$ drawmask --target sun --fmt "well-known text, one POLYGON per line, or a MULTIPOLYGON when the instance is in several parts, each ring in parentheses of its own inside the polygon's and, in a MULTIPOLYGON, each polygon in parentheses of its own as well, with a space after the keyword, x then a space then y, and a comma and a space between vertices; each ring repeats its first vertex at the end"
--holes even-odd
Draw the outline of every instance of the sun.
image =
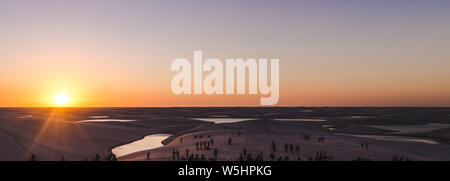
POLYGON ((66 93, 58 93, 53 96, 53 103, 57 106, 66 106, 70 101, 70 96, 66 93))

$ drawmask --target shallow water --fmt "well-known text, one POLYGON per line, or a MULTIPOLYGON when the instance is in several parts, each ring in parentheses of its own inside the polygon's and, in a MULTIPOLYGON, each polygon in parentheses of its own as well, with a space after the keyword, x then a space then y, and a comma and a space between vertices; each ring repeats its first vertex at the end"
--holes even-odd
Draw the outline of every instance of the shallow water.
POLYGON ((388 130, 395 131, 394 133, 397 134, 413 134, 429 132, 435 130, 439 129, 446 128, 450 127, 450 124, 434 123, 429 123, 431 124, 423 125, 369 125, 365 127, 370 127, 375 128, 388 130))
POLYGON ((149 135, 139 140, 123 145, 116 147, 112 149, 112 153, 116 155, 116 157, 119 157, 127 155, 133 153, 145 150, 148 150, 164 146, 161 142, 171 136, 170 134, 152 134, 154 135, 149 135))
POLYGON ((114 119, 90 119, 88 120, 75 121, 78 123, 82 123, 97 122, 133 122, 138 120, 130 120, 114 119))
POLYGON ((302 110, 298 112, 307 113, 314 112, 314 110, 302 110))
POLYGON ((351 137, 365 138, 377 140, 386 141, 408 142, 414 142, 430 144, 439 144, 438 142, 428 139, 412 137, 393 136, 375 135, 367 135, 349 134, 337 134, 335 135, 353 136, 351 137))
POLYGON ((300 122, 324 122, 328 120, 322 119, 313 119, 305 118, 301 118, 299 119, 275 119, 273 120, 280 121, 285 121, 300 122))
POLYGON ((88 118, 95 119, 103 118, 107 118, 110 116, 91 116, 88 118))
POLYGON ((376 118, 373 116, 347 116, 349 117, 345 117, 343 118, 357 119, 363 119, 372 118, 376 118))
POLYGON ((321 125, 321 128, 326 129, 330 131, 332 131, 336 130, 335 126, 337 125, 321 125))
POLYGON ((34 116, 32 115, 26 115, 24 116, 20 116, 16 118, 25 119, 31 118, 34 116))
POLYGON ((245 121, 252 120, 252 118, 190 118, 192 119, 208 122, 212 122, 217 124, 224 123, 233 123, 245 121))

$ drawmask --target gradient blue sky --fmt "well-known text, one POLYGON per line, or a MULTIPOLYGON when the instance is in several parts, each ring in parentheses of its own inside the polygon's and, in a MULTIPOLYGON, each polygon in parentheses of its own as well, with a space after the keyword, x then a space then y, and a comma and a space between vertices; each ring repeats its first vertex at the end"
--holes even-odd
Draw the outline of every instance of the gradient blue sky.
POLYGON ((170 90, 170 80, 175 73, 169 71, 170 63, 176 58, 187 58, 192 60, 193 50, 204 50, 204 58, 213 57, 221 59, 238 57, 247 58, 280 58, 280 106, 450 106, 450 1, 422 0, 371 1, 367 0, 294 1, 242 0, 215 1, 199 0, 192 1, 112 0, 0 0, 0 101, 0 106, 44 106, 55 92, 61 91, 70 92, 77 106, 249 106, 258 105, 258 96, 174 96, 170 90))

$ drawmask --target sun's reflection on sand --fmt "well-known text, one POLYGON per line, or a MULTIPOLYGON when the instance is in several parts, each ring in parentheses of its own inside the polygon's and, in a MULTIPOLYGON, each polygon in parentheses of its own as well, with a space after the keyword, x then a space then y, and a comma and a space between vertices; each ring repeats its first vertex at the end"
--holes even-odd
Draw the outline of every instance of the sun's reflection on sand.
POLYGON ((25 153, 24 158, 26 158, 39 150, 45 149, 52 154, 64 156, 64 152, 60 150, 68 150, 72 148, 69 144, 71 139, 82 139, 87 147, 94 147, 95 145, 87 133, 83 130, 82 126, 73 123, 74 115, 70 112, 69 108, 52 108, 49 112, 48 116, 43 121, 42 125, 31 143, 28 147, 25 153))

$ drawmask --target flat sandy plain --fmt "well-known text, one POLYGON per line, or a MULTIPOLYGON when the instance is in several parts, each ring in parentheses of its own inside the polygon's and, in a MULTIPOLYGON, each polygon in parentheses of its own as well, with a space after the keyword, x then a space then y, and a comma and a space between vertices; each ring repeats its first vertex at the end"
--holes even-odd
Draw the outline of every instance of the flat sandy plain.
MULTIPOLYGON (((113 148, 141 139, 145 136, 153 134, 171 134, 172 136, 163 141, 164 146, 150 150, 150 160, 161 160, 166 161, 191 159, 196 157, 208 160, 246 160, 249 155, 253 159, 260 153, 263 160, 347 160, 391 160, 395 157, 412 160, 450 160, 450 108, 398 108, 364 107, 344 108, 322 107, 275 107, 255 108, 240 107, 236 108, 0 108, 0 160, 30 160, 32 154, 38 160, 73 160, 77 161, 94 160, 97 154, 103 161, 113 148), (219 124, 200 120, 200 118, 246 118, 247 121, 219 124), (135 120, 127 122, 79 122, 87 119, 112 119, 135 120), (203 146, 195 146, 200 142, 203 146), (177 157, 174 151, 179 153, 177 157)), ((121 156, 117 160, 146 160, 148 150, 121 156)))

